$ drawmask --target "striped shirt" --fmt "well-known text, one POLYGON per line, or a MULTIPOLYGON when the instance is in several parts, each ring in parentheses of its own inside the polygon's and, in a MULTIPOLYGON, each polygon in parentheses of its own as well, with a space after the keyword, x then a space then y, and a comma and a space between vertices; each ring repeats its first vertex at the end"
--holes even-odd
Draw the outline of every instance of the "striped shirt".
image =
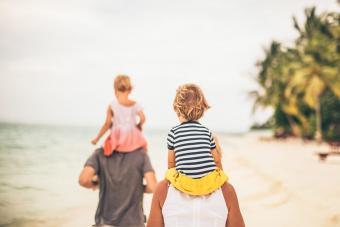
POLYGON ((172 128, 168 134, 167 140, 168 150, 174 150, 175 156, 176 170, 181 173, 186 175, 192 178, 200 178, 215 170, 216 169, 216 165, 211 152, 216 146, 211 133, 209 129, 199 123, 194 121, 185 122, 177 126, 172 128))

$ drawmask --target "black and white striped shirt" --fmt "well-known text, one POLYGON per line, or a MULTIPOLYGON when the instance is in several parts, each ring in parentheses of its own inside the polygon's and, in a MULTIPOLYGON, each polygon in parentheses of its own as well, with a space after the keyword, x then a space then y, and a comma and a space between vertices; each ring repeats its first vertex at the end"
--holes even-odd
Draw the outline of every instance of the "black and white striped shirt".
POLYGON ((200 178, 215 170, 216 166, 215 162, 211 153, 211 149, 214 149, 216 146, 211 133, 209 129, 199 123, 194 121, 185 122, 177 126, 172 128, 168 134, 167 140, 168 150, 174 150, 175 156, 176 170, 192 178, 200 178))

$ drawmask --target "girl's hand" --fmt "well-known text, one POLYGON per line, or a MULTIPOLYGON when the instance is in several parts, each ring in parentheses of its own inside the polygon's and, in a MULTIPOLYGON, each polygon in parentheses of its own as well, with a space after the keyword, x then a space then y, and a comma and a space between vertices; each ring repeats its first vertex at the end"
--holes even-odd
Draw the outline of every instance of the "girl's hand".
POLYGON ((142 125, 143 124, 139 123, 135 126, 141 131, 142 131, 142 125))
POLYGON ((91 142, 93 145, 96 145, 98 141, 98 138, 93 139, 91 142))
POLYGON ((92 185, 93 185, 92 189, 94 190, 98 189, 99 185, 99 179, 98 175, 95 175, 91 180, 92 185))
POLYGON ((139 122, 136 126, 137 128, 142 131, 142 127, 145 122, 145 116, 142 110, 138 112, 137 115, 138 115, 140 119, 139 118, 139 122))

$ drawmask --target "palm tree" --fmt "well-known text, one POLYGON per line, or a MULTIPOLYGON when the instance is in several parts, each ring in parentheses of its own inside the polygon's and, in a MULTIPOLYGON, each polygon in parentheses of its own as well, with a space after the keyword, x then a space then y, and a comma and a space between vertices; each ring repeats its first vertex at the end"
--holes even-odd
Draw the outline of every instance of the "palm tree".
MULTIPOLYGON (((274 115, 274 120, 276 127, 280 133, 297 135, 297 136, 301 135, 301 131, 299 124, 292 118, 298 118, 300 122, 305 122, 303 115, 299 113, 299 111, 295 102, 296 101, 295 97, 291 97, 285 93, 287 85, 296 66, 295 62, 296 56, 296 50, 287 48, 283 48, 281 44, 275 41, 273 41, 268 49, 265 49, 265 58, 257 63, 257 67, 259 68, 259 73, 256 79, 257 82, 260 86, 260 91, 256 90, 249 93, 255 100, 254 104, 253 111, 262 106, 267 107, 269 106, 275 109, 277 114, 274 115), (291 127, 286 127, 286 125, 281 125, 282 114, 286 118, 290 126, 291 127), (277 116, 280 119, 276 119, 277 116)), ((282 123, 287 124, 285 120, 282 123)))
POLYGON ((325 13, 318 16, 315 12, 315 8, 310 8, 305 10, 306 20, 302 27, 298 23, 294 17, 294 27, 298 30, 299 35, 294 46, 290 48, 286 48, 279 42, 273 41, 268 49, 265 49, 265 58, 257 63, 259 70, 256 80, 260 87, 259 91, 253 91, 249 94, 255 98, 254 110, 260 106, 269 106, 275 109, 274 116, 274 124, 279 127, 288 122, 290 128, 282 127, 286 130, 291 130, 294 135, 312 135, 316 127, 315 138, 320 142, 323 137, 322 132, 323 130, 320 99, 325 91, 331 90, 333 94, 340 98, 340 13, 325 13), (287 119, 280 122, 280 119, 287 119))
POLYGON ((274 85, 277 85, 276 81, 277 77, 277 70, 275 67, 277 60, 276 60, 281 53, 281 44, 275 41, 274 40, 271 44, 269 49, 264 49, 265 55, 266 55, 264 60, 258 61, 256 65, 261 70, 255 79, 260 86, 260 91, 256 90, 249 92, 249 95, 255 99, 254 107, 253 108, 253 112, 257 108, 261 106, 274 106, 278 103, 277 94, 277 87, 274 85))
POLYGON ((294 27, 299 31, 300 35, 299 39, 297 41, 297 48, 299 51, 299 69, 295 71, 294 75, 288 86, 287 90, 294 90, 298 94, 304 93, 304 100, 309 106, 315 110, 316 116, 316 140, 321 143, 322 135, 320 97, 326 88, 330 87, 337 96, 340 97, 339 55, 337 48, 337 42, 339 31, 339 15, 335 14, 324 14, 318 17, 315 13, 315 8, 310 8, 305 11, 306 19, 303 30, 299 26, 296 19, 294 17, 294 27))

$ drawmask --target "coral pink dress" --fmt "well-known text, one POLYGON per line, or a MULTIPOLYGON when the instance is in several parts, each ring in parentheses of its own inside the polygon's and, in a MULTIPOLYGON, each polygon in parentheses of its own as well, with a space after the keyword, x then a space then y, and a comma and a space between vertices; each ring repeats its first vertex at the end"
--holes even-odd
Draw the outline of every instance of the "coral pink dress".
POLYGON ((137 128, 137 119, 138 113, 143 109, 137 102, 132 106, 127 107, 122 105, 115 101, 110 104, 113 114, 113 116, 111 132, 104 144, 104 156, 110 156, 114 151, 121 152, 131 152, 139 148, 147 149, 147 142, 140 129, 137 128))

